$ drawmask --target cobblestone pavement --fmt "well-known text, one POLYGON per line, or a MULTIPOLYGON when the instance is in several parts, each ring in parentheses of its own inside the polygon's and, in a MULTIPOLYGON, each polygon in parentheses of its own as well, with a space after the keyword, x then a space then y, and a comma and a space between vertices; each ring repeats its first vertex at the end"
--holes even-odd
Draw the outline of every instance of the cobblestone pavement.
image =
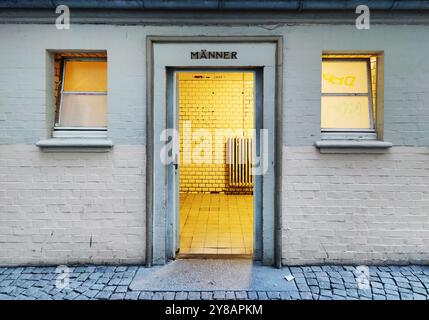
MULTIPOLYGON (((132 291, 129 286, 139 268, 145 268, 138 266, 80 266, 78 267, 69 267, 69 284, 67 288, 61 289, 55 285, 67 284, 54 267, 20 267, 0 268, 0 299, 82 300, 94 299, 129 300, 201 300, 218 300, 231 299, 244 300, 248 299, 271 300, 293 300, 297 299, 334 300, 352 299, 397 300, 429 300, 429 266, 395 266, 369 267, 369 289, 358 289, 357 275, 360 283, 365 284, 356 272, 356 268, 348 266, 327 266, 285 267, 282 271, 284 275, 293 274, 296 290, 286 291, 186 291, 159 291, 132 291)), ((283 279, 278 281, 288 281, 283 279)))

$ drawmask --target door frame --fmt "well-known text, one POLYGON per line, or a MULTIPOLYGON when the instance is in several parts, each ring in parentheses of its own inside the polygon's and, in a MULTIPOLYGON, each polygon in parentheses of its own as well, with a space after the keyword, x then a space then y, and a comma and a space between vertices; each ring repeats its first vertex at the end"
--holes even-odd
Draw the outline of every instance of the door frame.
MULTIPOLYGON (((281 267, 282 251, 282 148, 282 112, 283 36, 174 36, 146 36, 146 89, 147 107, 146 128, 147 134, 146 151, 146 264, 149 268, 154 264, 164 264, 168 261, 166 252, 167 240, 167 204, 168 176, 166 167, 161 170, 159 158, 160 143, 158 135, 160 129, 167 127, 166 107, 166 80, 158 74, 155 66, 154 45, 188 45, 193 48, 201 44, 200 48, 204 48, 204 45, 214 47, 223 46, 231 48, 234 44, 244 47, 261 48, 265 45, 274 45, 274 49, 267 54, 273 54, 273 60, 270 64, 265 66, 262 57, 258 59, 262 61, 261 65, 247 65, 248 66, 270 68, 270 82, 274 88, 274 93, 264 91, 271 97, 270 103, 272 114, 264 113, 266 105, 264 104, 262 113, 265 121, 270 116, 267 129, 271 130, 269 142, 274 151, 269 160, 268 165, 270 174, 260 178, 263 191, 262 200, 267 199, 261 206, 263 223, 262 230, 262 246, 261 259, 263 264, 281 267), (160 97, 164 99, 164 110, 158 110, 155 115, 155 98, 159 99, 160 97), (163 92, 159 92, 160 87, 164 87, 163 92), (165 119, 160 121, 163 114, 165 119), (155 92, 155 86, 159 89, 155 92)), ((182 65, 173 65, 165 64, 164 73, 170 67, 192 68, 196 64, 182 65)), ((201 69, 212 66, 216 62, 211 61, 207 64, 201 63, 197 66, 201 69)), ((225 67, 225 62, 215 65, 220 68, 225 67)), ((254 61, 258 58, 257 54, 251 57, 254 61)), ((229 67, 233 68, 239 66, 232 63, 229 67)), ((246 60, 242 59, 245 67, 246 60)), ((162 107, 157 100, 158 107, 162 107)))
MULTIPOLYGON (((261 67, 246 67, 224 68, 215 67, 197 68, 176 68, 167 67, 167 127, 173 127, 178 130, 180 121, 178 100, 180 95, 178 88, 177 77, 177 73, 182 72, 194 72, 201 73, 208 72, 212 73, 233 72, 252 72, 254 75, 253 80, 254 98, 253 111, 254 123, 253 128, 255 128, 257 133, 255 137, 256 147, 256 155, 260 157, 260 137, 258 133, 262 126, 263 92, 262 88, 263 84, 263 71, 261 67)), ((170 166, 167 169, 168 180, 167 183, 167 237, 166 252, 168 260, 175 259, 177 251, 180 247, 180 203, 179 199, 180 191, 180 166, 170 166)), ((253 260, 262 260, 262 195, 261 176, 257 175, 254 177, 253 198, 253 244, 253 260)))

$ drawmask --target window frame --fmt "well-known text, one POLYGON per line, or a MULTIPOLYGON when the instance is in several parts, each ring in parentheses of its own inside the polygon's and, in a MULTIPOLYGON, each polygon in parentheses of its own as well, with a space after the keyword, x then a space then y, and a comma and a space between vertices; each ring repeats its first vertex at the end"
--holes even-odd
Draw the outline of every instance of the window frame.
MULTIPOLYGON (((60 78, 61 80, 58 101, 56 102, 57 106, 53 131, 53 137, 61 137, 70 136, 77 137, 83 135, 81 134, 97 137, 105 137, 107 132, 107 125, 104 127, 74 126, 61 126, 60 119, 61 119, 61 115, 63 98, 63 94, 97 95, 108 95, 108 91, 104 92, 88 91, 83 92, 79 91, 64 91, 64 86, 66 71, 66 65, 68 61, 97 61, 106 62, 107 67, 107 58, 101 57, 65 57, 61 59, 60 70, 60 78)), ((108 115, 106 111, 106 118, 108 115)))
MULTIPOLYGON (((328 61, 340 61, 355 62, 359 61, 366 62, 367 68, 367 85, 368 91, 366 94, 362 93, 323 93, 321 89, 321 97, 325 96, 354 97, 362 97, 368 96, 369 119, 370 127, 369 129, 355 128, 336 128, 326 129, 321 127, 321 138, 326 139, 345 140, 352 139, 377 140, 377 110, 378 106, 376 103, 375 113, 373 106, 374 101, 373 101, 371 69, 371 58, 353 57, 353 54, 347 54, 351 57, 322 57, 322 68, 323 66, 323 62, 328 61)), ((377 73, 379 72, 378 67, 378 55, 370 54, 375 56, 377 65, 376 70, 376 88, 378 88, 378 78, 377 73)), ((333 53, 325 54, 326 55, 346 55, 342 53, 337 54, 333 53)))

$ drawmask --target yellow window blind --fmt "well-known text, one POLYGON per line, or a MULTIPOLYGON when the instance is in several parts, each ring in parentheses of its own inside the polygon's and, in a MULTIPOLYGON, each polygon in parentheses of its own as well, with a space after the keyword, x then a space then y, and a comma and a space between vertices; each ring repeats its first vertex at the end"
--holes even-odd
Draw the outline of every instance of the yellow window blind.
POLYGON ((67 61, 65 67, 64 91, 69 92, 107 92, 107 61, 67 61))
POLYGON ((334 128, 338 129, 345 128, 366 129, 370 128, 369 102, 367 96, 321 96, 321 125, 322 129, 330 129, 334 128))

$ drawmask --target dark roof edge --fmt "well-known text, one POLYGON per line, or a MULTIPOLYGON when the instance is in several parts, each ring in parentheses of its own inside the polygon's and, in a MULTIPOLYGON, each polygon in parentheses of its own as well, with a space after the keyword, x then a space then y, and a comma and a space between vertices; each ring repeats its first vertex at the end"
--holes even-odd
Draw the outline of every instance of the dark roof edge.
POLYGON ((429 10, 429 1, 425 0, 266 0, 262 1, 258 0, 2 0, 0 3, 0 9, 51 9, 55 8, 59 5, 66 5, 70 8, 79 9, 123 9, 168 10, 257 10, 275 10, 294 11, 317 10, 355 10, 357 6, 363 4, 368 6, 372 10, 429 10))

